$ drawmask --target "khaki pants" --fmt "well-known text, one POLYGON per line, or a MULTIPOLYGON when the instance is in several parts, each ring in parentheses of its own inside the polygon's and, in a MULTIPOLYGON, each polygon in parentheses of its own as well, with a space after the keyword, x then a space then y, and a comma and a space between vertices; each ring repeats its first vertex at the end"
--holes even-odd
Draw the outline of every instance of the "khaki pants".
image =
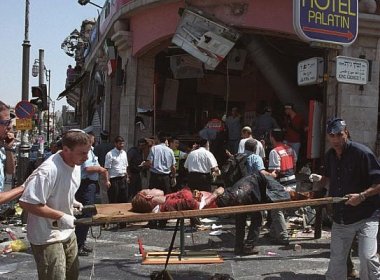
POLYGON ((37 267, 38 275, 39 280, 74 280, 78 279, 79 273, 79 268, 78 251, 75 233, 73 233, 67 240, 60 242, 50 244, 42 245, 35 245, 31 244, 31 246, 37 267))

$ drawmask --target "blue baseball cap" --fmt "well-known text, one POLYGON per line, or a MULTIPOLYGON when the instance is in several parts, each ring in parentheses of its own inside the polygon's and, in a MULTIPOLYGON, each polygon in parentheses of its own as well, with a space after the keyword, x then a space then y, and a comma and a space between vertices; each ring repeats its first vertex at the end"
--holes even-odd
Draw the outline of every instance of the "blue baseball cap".
POLYGON ((327 122, 326 129, 326 133, 329 134, 335 134, 339 133, 345 129, 346 127, 346 123, 343 119, 334 117, 336 118, 333 118, 328 121, 327 122))

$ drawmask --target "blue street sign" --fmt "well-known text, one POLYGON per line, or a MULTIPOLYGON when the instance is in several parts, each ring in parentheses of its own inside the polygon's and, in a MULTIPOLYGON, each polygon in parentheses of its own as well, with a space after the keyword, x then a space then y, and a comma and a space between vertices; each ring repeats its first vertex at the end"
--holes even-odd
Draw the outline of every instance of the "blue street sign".
POLYGON ((358 34, 358 0, 294 0, 293 4, 294 8, 293 23, 295 31, 300 38, 306 41, 316 41, 344 45, 350 45, 355 41, 358 34))
POLYGON ((26 118, 28 119, 33 117, 34 113, 34 106, 28 101, 23 100, 23 101, 18 102, 15 107, 15 113, 18 118, 22 119, 26 118))

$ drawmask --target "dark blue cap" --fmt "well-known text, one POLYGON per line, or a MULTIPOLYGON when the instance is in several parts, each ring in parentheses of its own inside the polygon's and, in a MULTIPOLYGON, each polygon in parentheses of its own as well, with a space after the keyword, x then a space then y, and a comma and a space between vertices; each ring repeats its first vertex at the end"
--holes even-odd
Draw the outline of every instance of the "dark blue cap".
POLYGON ((334 117, 336 118, 334 118, 330 119, 327 123, 326 129, 326 133, 329 134, 335 134, 339 133, 345 129, 346 127, 346 123, 343 119, 334 117))

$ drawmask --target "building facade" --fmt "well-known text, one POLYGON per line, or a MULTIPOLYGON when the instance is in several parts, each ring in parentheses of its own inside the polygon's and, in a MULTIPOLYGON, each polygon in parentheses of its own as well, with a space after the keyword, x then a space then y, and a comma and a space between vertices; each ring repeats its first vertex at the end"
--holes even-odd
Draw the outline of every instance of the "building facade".
POLYGON ((293 103, 297 111, 301 113, 310 125, 314 116, 310 114, 311 101, 318 103, 321 109, 317 124, 317 139, 323 141, 314 141, 318 151, 324 149, 324 134, 324 121, 330 117, 339 116, 345 119, 349 125, 352 138, 370 146, 373 150, 377 150, 379 104, 380 17, 376 1, 360 1, 358 36, 353 44, 343 47, 325 44, 311 44, 303 41, 297 36, 293 26, 293 0, 272 0, 270 6, 266 0, 189 0, 185 1, 165 0, 110 0, 105 3, 97 22, 82 27, 81 34, 84 44, 78 48, 77 65, 79 69, 78 75, 60 96, 65 97, 75 109, 76 117, 82 128, 92 124, 99 132, 103 129, 110 131, 112 137, 120 135, 127 139, 127 146, 134 146, 138 138, 151 136, 162 130, 174 134, 185 141, 193 139, 209 118, 229 113, 231 107, 238 107, 243 117, 243 123, 249 125, 265 106, 271 106, 278 123, 282 121, 282 104, 293 103), (364 86, 338 83, 334 75, 336 58, 339 55, 369 60, 369 82, 364 86), (297 85, 297 66, 299 62, 314 57, 321 57, 325 62, 323 83, 304 86, 297 85))

